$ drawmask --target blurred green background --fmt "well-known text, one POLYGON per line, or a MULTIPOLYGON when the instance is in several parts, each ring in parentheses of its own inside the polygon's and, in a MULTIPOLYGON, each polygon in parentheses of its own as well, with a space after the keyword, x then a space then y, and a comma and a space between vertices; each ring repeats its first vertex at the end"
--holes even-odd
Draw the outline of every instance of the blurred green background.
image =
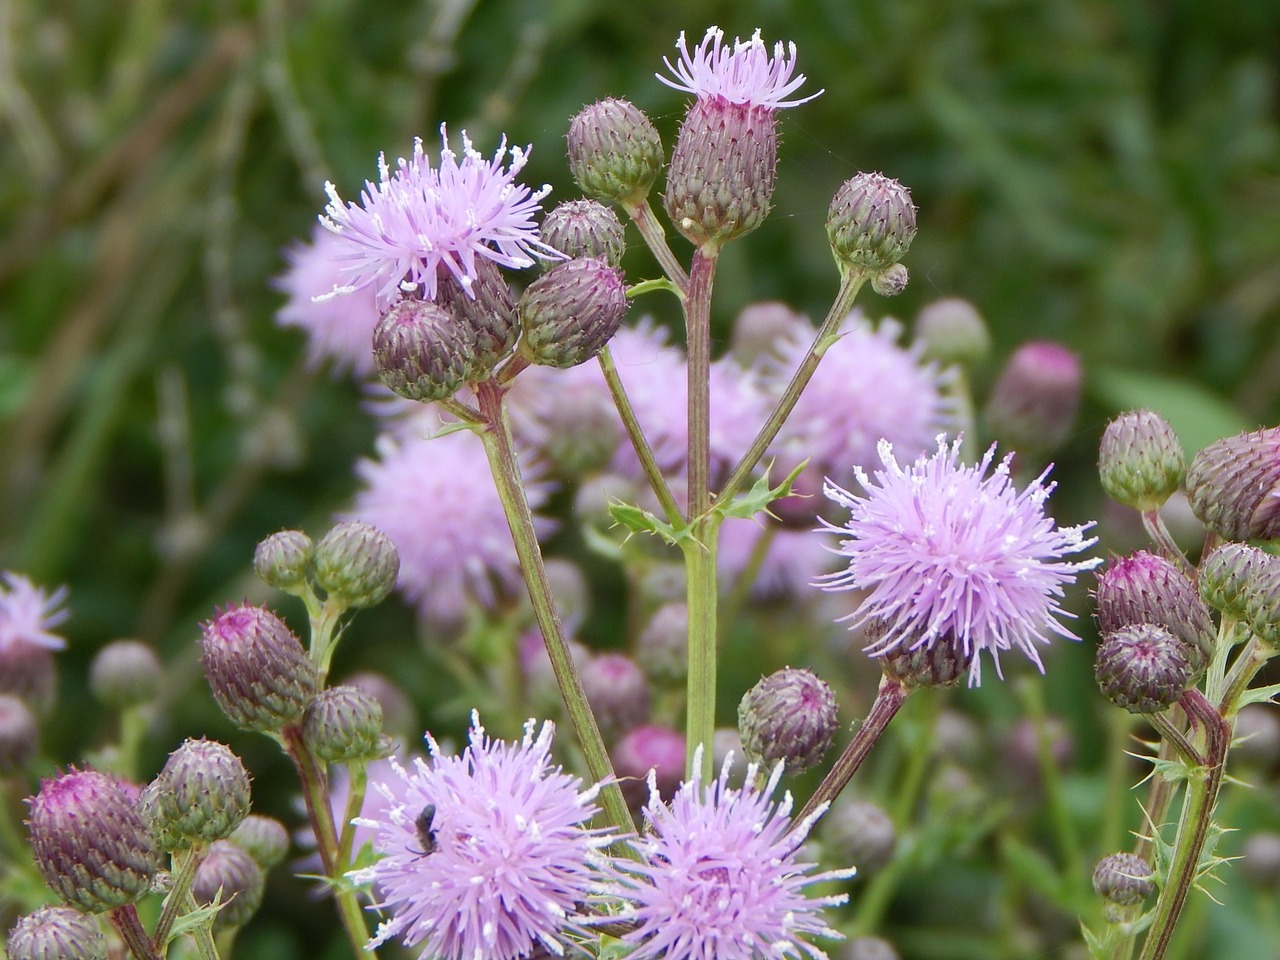
MULTIPOLYGON (((907 318, 940 295, 970 298, 989 320, 998 350, 977 379, 980 395, 1013 345, 1030 338, 1057 339, 1081 354, 1090 381, 1078 431, 1057 467, 1062 513, 1078 520, 1104 511, 1093 465, 1104 420, 1119 409, 1150 404, 1172 418, 1191 451, 1223 433, 1280 419, 1280 8, 1273 0, 1237 0, 1227 8, 1189 0, 930 0, 620 4, 589 0, 227 2, 6 0, 0 10, 0 566, 72 588, 62 709, 45 733, 50 758, 75 758, 102 736, 82 684, 88 657, 108 639, 134 635, 157 645, 179 670, 170 725, 154 739, 156 763, 181 736, 200 731, 232 740, 261 781, 288 774, 268 743, 231 732, 214 710, 195 665, 196 624, 222 602, 264 596, 247 571, 254 543, 285 525, 320 532, 356 487, 350 465, 369 452, 374 433, 356 385, 307 368, 300 334, 274 325, 282 248, 311 231, 327 177, 349 198, 374 171, 378 151, 403 156, 419 134, 432 146, 443 121, 490 153, 501 133, 534 149, 524 180, 553 185, 552 201, 577 195, 562 157, 567 120, 587 101, 622 96, 647 110, 670 145, 685 99, 653 79, 682 29, 696 42, 708 25, 796 41, 799 67, 825 95, 784 115, 776 211, 763 228, 722 257, 715 321, 721 339, 740 306, 773 297, 820 317, 837 285, 823 226, 830 195, 857 170, 879 170, 908 184, 920 210, 907 293, 892 302, 864 294, 865 310, 907 318)), ((428 669, 403 646, 412 618, 394 602, 357 620, 337 665, 396 671, 426 707, 436 695, 428 669)), ((1075 696, 1088 688, 1088 651, 1081 648, 1075 675, 1049 694, 1052 707, 1087 734, 1098 707, 1075 696)), ((262 956, 308 956, 270 926, 258 934, 262 956)), ((633 280, 652 272, 639 250, 627 260, 633 280)))

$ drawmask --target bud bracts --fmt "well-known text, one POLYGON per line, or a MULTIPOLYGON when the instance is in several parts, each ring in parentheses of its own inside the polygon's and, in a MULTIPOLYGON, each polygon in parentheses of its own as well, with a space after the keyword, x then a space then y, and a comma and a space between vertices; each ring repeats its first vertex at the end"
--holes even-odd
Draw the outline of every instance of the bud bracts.
POLYGON ((373 334, 373 352, 380 379, 392 392, 407 399, 427 402, 450 398, 466 382, 479 379, 483 371, 477 359, 474 334, 445 307, 429 302, 408 298, 397 301, 379 320, 373 334))
POLYGON ((794 773, 808 769, 819 763, 829 747, 838 725, 838 712, 835 697, 829 685, 810 670, 786 668, 763 678, 744 695, 738 707, 739 732, 749 761, 770 766, 780 760, 785 761, 787 770, 794 773))
POLYGON ((212 904, 216 896, 222 906, 214 918, 213 929, 217 931, 238 929, 249 920, 261 905, 265 884, 265 879, 261 868, 249 853, 233 842, 220 841, 213 843, 197 869, 190 892, 198 905, 212 904))
POLYGON ((664 152, 657 130, 643 112, 625 100, 608 98, 583 108, 571 121, 567 139, 569 165, 576 182, 590 196, 600 200, 627 204, 638 203, 647 196, 663 164, 664 152))
POLYGON ((317 757, 328 763, 344 763, 356 760, 368 760, 387 755, 388 745, 382 735, 382 709, 375 697, 351 686, 335 686, 322 691, 309 705, 304 716, 303 731, 304 740, 317 757))
POLYGON ((207 843, 228 837, 248 814, 250 807, 250 787, 248 774, 239 758, 225 745, 204 739, 189 739, 170 755, 165 765, 154 781, 145 789, 140 804, 161 847, 166 850, 184 849, 198 843, 207 843))
POLYGON ((255 573, 268 585, 281 589, 289 589, 299 586, 303 583, 314 552, 314 545, 310 537, 304 532, 295 530, 283 530, 269 536, 258 544, 253 560, 255 573))
POLYGON ((843 267, 852 267, 874 273, 879 273, 899 262, 908 250, 917 232, 915 207, 912 203, 909 190, 897 181, 877 173, 861 173, 846 181, 837 191, 830 206, 827 221, 827 233, 835 259, 843 267))
POLYGON ((613 267, 619 266, 626 247, 624 227, 611 209, 593 200, 575 200, 559 204, 545 216, 540 227, 540 235, 543 242, 571 259, 586 257, 600 258, 613 267))
POLYGON ((1227 616, 1248 626, 1255 634, 1272 645, 1280 645, 1280 557, 1246 544, 1228 543, 1217 548, 1201 562, 1199 576, 1201 593, 1207 602, 1227 616))
POLYGON ((318 585, 350 607, 366 607, 376 605, 386 598, 395 585, 400 563, 397 549, 389 538, 372 525, 359 521, 344 521, 332 528, 316 546, 314 556, 315 579, 318 585))
POLYGON ((1096 892, 1110 903, 1123 906, 1135 905, 1150 897, 1155 890, 1152 867, 1145 860, 1131 853, 1116 853, 1099 860, 1093 874, 1093 885, 1096 892))
POLYGON ((1146 623, 1162 626, 1189 647, 1188 658, 1197 674, 1208 661, 1213 653, 1215 629, 1208 609, 1192 582, 1168 560, 1145 550, 1113 561, 1098 577, 1095 605, 1100 634, 1104 636, 1124 627, 1146 623))
POLYGON ((1099 469, 1102 485, 1107 494, 1119 503, 1145 512, 1159 508, 1179 488, 1186 474, 1186 459, 1181 442, 1169 424, 1159 415, 1148 410, 1140 410, 1123 414, 1108 424, 1100 444, 1099 469))
POLYGON ((1228 540, 1274 539, 1280 536, 1280 427, 1273 427, 1219 440, 1202 449, 1195 457, 1187 471, 1186 486, 1188 499, 1196 516, 1210 528, 1228 540))
POLYGON ((71 908, 47 906, 21 917, 9 934, 6 947, 9 960, 105 960, 108 956, 108 944, 93 918, 71 908))
POLYGON ((105 645, 93 659, 90 669, 89 685, 95 696, 106 705, 118 710, 151 702, 159 694, 164 678, 163 668, 154 650, 146 644, 136 640, 118 640, 105 645))
POLYGON ((1100 689, 1108 699, 1132 713, 1141 714, 1160 712, 1178 700, 1194 674, 1188 645, 1161 626, 1147 623, 1123 627, 1104 636, 1096 656, 1095 673, 1100 689))
POLYGON ((534 364, 563 368, 575 366, 593 358, 617 331, 627 308, 625 285, 620 271, 598 258, 581 258, 559 264, 529 286, 520 300, 519 311, 523 333, 518 349, 521 355, 534 364))

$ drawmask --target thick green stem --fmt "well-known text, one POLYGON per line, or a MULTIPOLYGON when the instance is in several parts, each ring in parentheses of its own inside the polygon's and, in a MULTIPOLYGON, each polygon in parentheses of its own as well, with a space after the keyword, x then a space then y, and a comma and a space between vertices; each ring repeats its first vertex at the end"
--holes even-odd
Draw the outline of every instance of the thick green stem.
POLYGON ((126 945, 136 960, 161 960, 161 956, 142 926, 133 903, 110 910, 109 915, 110 921, 120 934, 126 945))
POLYGON ((536 619, 568 714, 586 761, 590 775, 596 782, 605 782, 600 794, 606 818, 622 833, 635 833, 635 828, 618 785, 598 726, 589 706, 569 650, 560 618, 552 596, 529 506, 525 496, 516 452, 506 415, 504 390, 494 382, 477 384, 477 401, 486 426, 481 435, 517 553, 536 619))
POLYGON ((175 852, 173 856, 173 869, 171 875, 171 885, 163 904, 161 915, 154 929, 153 940, 157 948, 163 951, 174 922, 183 908, 197 869, 205 853, 203 845, 196 845, 184 851, 175 852))
POLYGON ((666 274, 681 291, 688 289, 689 277, 671 251, 668 245, 661 225, 654 216, 652 209, 646 199, 634 204, 624 204, 624 209, 636 225, 642 237, 666 274))

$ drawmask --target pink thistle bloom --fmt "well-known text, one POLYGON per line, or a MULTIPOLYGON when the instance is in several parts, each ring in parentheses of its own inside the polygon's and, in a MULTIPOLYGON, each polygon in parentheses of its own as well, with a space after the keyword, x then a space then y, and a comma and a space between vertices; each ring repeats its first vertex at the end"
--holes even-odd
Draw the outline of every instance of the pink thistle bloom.
POLYGON ((380 183, 366 182, 359 204, 343 201, 332 183, 325 183, 330 201, 320 222, 338 236, 345 250, 347 284, 334 287, 331 296, 373 286, 380 307, 387 307, 404 292, 419 293, 427 300, 435 300, 441 270, 452 276, 468 294, 476 275, 476 258, 484 257, 503 267, 519 269, 531 266, 535 255, 558 260, 562 255, 539 240, 535 217, 550 186, 534 191, 514 179, 527 162, 528 148, 508 147, 505 136, 491 160, 485 161, 463 132, 461 162, 449 146, 445 125, 441 126, 442 148, 438 167, 433 167, 418 138, 411 160, 400 159, 394 172, 382 154, 379 159, 380 183), (510 166, 503 165, 509 151, 510 166))
POLYGON ((289 267, 274 282, 274 286, 289 298, 276 314, 277 322, 283 326, 300 328, 307 334, 309 355, 312 363, 317 366, 327 358, 332 358, 338 370, 351 369, 359 378, 374 374, 372 338, 379 314, 372 287, 367 287, 342 297, 329 296, 335 288, 345 285, 343 253, 345 248, 337 236, 317 225, 309 243, 300 242, 285 252, 289 267))
POLYGON ((846 536, 837 551, 849 560, 846 569, 819 579, 824 589, 867 591, 856 611, 844 618, 853 629, 876 620, 884 635, 865 649, 872 656, 942 643, 957 644, 972 658, 970 685, 980 683, 980 652, 990 652, 1000 673, 999 652, 1017 647, 1044 672, 1036 644, 1048 644, 1047 631, 1069 639, 1080 639, 1057 619, 1072 616, 1059 605, 1065 589, 1081 572, 1099 565, 1101 558, 1068 563, 1061 558, 1095 545, 1097 538, 1083 536, 1094 524, 1059 528, 1045 512, 1045 502, 1057 484, 1044 482, 1048 469, 1019 493, 1010 480, 1011 453, 993 467, 995 444, 975 467, 959 462, 960 441, 948 444, 940 436, 937 451, 904 468, 895 460, 890 443, 881 441, 879 451, 884 468, 870 477, 859 467, 853 468, 865 495, 856 495, 827 480, 825 495, 852 511, 843 527, 821 521, 826 529, 846 536))
POLYGON ((664 61, 676 80, 656 74, 661 82, 675 89, 691 93, 700 99, 720 98, 732 104, 773 109, 797 106, 821 95, 822 90, 801 99, 785 99, 807 81, 804 74, 794 74, 796 52, 795 43, 776 43, 771 58, 758 29, 747 42, 735 38, 732 45, 724 43, 725 31, 713 26, 708 29, 702 41, 691 54, 683 30, 676 43, 680 56, 676 64, 664 57, 664 61))
POLYGON ((450 960, 518 960, 542 948, 561 956, 571 935, 587 936, 583 905, 600 888, 602 861, 598 851, 615 839, 607 829, 589 829, 598 788, 583 789, 582 781, 552 764, 550 753, 554 724, 545 723, 535 738, 533 720, 528 721, 522 741, 510 743, 488 738, 474 713, 468 745, 461 755, 445 756, 433 738, 427 736, 431 760, 416 760, 408 770, 393 759, 391 768, 400 783, 373 782, 372 786, 390 802, 384 815, 356 822, 374 829, 374 848, 384 856, 374 866, 351 874, 357 882, 373 884, 381 899, 375 906, 392 914, 369 943, 370 950, 396 937, 409 947, 424 943, 422 956, 450 960))
MULTIPOLYGON (((842 937, 823 920, 822 909, 846 902, 847 894, 811 897, 804 890, 810 885, 852 877, 853 868, 813 873, 816 864, 804 861, 800 847, 823 808, 789 832, 792 798, 788 791, 780 803, 772 800, 784 768, 779 763, 763 788, 756 786, 757 766, 749 767, 743 788, 730 787, 731 757, 714 783, 704 787, 698 774, 681 786, 668 805, 663 803, 651 778, 651 798, 644 811, 649 831, 631 843, 641 855, 641 862, 619 860, 620 891, 628 906, 619 919, 637 924, 625 939, 637 947, 629 956, 637 960, 722 960, 728 958, 779 960, 805 955, 816 960, 826 960, 827 954, 807 940, 812 937, 842 937)), ((700 755, 692 766, 700 770, 700 755)))
POLYGON ((6 571, 3 575, 4 585, 0 587, 0 650, 9 650, 21 646, 39 647, 50 650, 60 650, 66 648, 66 640, 50 630, 66 620, 70 614, 63 606, 68 594, 66 586, 48 592, 34 585, 31 580, 20 574, 6 571))

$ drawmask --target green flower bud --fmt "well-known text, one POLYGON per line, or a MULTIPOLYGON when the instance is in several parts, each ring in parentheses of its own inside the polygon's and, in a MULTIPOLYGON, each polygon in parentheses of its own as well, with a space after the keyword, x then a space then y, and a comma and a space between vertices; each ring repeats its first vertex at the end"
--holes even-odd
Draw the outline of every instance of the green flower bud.
POLYGON ((626 294, 621 272, 597 258, 582 258, 558 264, 528 287, 520 301, 519 311, 523 332, 518 348, 520 354, 534 364, 564 368, 575 366, 593 358, 617 331, 627 308, 626 294))
POLYGON ((584 107, 571 121, 567 139, 569 167, 578 185, 590 196, 603 201, 636 204, 644 200, 650 191, 664 160, 664 151, 657 131, 644 113, 627 101, 610 98, 584 107))
POLYGON ((747 757, 751 762, 771 765, 780 760, 785 761, 788 772, 797 773, 817 765, 829 748, 838 726, 838 710, 834 695, 829 685, 810 670, 786 668, 763 678, 743 696, 738 709, 739 730, 747 757))
POLYGON ((102 703, 117 710, 152 702, 158 695, 164 680, 164 670, 154 650, 146 644, 135 640, 119 640, 108 644, 100 650, 91 663, 89 681, 90 689, 102 703))
POLYGON ((324 590, 350 607, 368 607, 380 603, 394 589, 400 563, 397 549, 388 537, 371 525, 360 521, 345 521, 332 528, 316 546, 314 560, 315 580, 324 590))
POLYGON ((93 918, 71 908, 46 906, 19 918, 8 936, 7 953, 9 960, 108 960, 108 943, 93 918))
POLYGON ((1093 885, 1096 892, 1110 903, 1121 906, 1133 906, 1149 898, 1155 891, 1152 868, 1144 859, 1129 853, 1116 853, 1103 858, 1096 866, 1093 875, 1093 885))
POLYGON ((255 572, 267 585, 285 590, 291 590, 303 585, 314 551, 314 545, 310 537, 302 531, 284 530, 271 535, 259 543, 255 551, 253 564, 255 572))
POLYGON ((1157 414, 1147 410, 1124 413, 1108 424, 1100 444, 1099 469, 1103 489, 1115 501, 1143 512, 1158 510, 1177 490, 1185 477, 1186 465, 1182 444, 1168 423, 1157 414))
POLYGON ((987 357, 991 348, 990 333, 981 315, 971 303, 959 298, 944 298, 927 305, 918 315, 915 321, 915 337, 923 346, 923 358, 947 365, 971 366, 987 357))
POLYGON ((906 267, 899 263, 890 266, 872 276, 871 281, 872 290, 880 296, 891 297, 901 294, 905 289, 909 281, 909 272, 906 267))
POLYGON ((1136 624, 1121 628, 1105 635, 1096 655, 1095 675, 1101 691, 1109 699, 1133 714, 1159 713, 1177 701, 1190 682, 1194 673, 1188 645, 1163 627, 1153 624, 1136 624))
POLYGON ((238 929, 251 919, 261 905, 265 884, 265 879, 261 868, 251 855, 236 844, 229 841, 214 842, 198 866, 190 891, 197 904, 207 906, 217 899, 222 906, 214 918, 213 928, 215 932, 238 929))
POLYGON ((264 872, 283 861, 289 850, 290 838, 288 831, 280 821, 270 817, 251 813, 235 829, 227 839, 248 853, 264 872))
POLYGON ((1274 539, 1280 535, 1280 426, 1218 440, 1206 447, 1196 455, 1187 471, 1186 480, 1187 497, 1196 516, 1208 527, 1228 540, 1274 539))
POLYGON ((827 217, 827 233, 837 265, 878 273, 899 262, 908 250, 916 234, 916 207, 912 204, 909 190, 896 181, 877 173, 860 173, 843 184, 835 194, 827 217))
POLYGON ((540 227, 540 238, 546 244, 573 259, 584 257, 600 258, 613 267, 619 266, 626 247, 624 227, 611 209, 593 200, 575 200, 559 204, 545 216, 540 227))
POLYGON ((227 747, 214 741, 189 739, 170 755, 163 769, 144 792, 141 805, 161 847, 167 850, 185 849, 196 843, 205 843, 226 838, 250 812, 249 777, 240 759, 227 747))
POLYGON ((336 686, 324 690, 309 705, 303 720, 303 737, 307 745, 321 760, 331 763, 344 763, 356 760, 371 760, 389 755, 389 742, 382 734, 382 709, 375 698, 351 686, 336 686))
POLYGON ((476 357, 475 333, 448 309, 437 304, 406 297, 396 303, 379 319, 373 334, 373 352, 380 379, 391 391, 404 398, 425 402, 451 398, 464 383, 479 379, 484 372, 476 357))
POLYGON ((1225 616, 1245 624, 1258 636, 1272 644, 1280 644, 1280 558, 1247 544, 1228 543, 1220 546, 1202 560, 1199 570, 1199 581, 1201 593, 1205 600, 1225 616))

